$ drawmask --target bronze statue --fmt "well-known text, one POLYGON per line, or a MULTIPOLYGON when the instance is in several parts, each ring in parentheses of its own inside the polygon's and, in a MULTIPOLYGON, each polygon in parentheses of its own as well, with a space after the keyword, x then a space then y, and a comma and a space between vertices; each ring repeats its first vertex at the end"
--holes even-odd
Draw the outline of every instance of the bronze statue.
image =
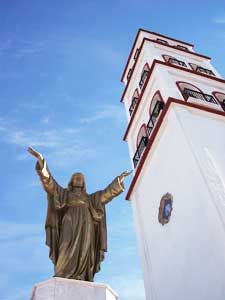
POLYGON ((89 195, 86 191, 84 175, 81 173, 74 173, 69 182, 67 188, 61 187, 52 176, 44 159, 42 154, 29 147, 28 152, 37 158, 36 169, 45 190, 48 196, 48 209, 45 227, 46 233, 46 243, 50 249, 49 256, 55 267, 55 274, 54 276, 79 280, 92 281, 96 272, 100 271, 100 263, 104 258, 104 254, 107 250, 107 239, 105 205, 124 190, 123 179, 131 173, 129 172, 124 172, 119 176, 114 179, 112 183, 102 190, 89 195))

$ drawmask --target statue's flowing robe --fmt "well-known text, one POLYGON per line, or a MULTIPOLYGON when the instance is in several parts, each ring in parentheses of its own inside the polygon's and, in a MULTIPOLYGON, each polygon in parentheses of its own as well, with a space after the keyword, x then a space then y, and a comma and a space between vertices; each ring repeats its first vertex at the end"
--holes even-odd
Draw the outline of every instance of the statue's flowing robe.
POLYGON ((46 233, 46 243, 50 249, 49 255, 55 267, 55 276, 59 277, 76 279, 80 280, 93 281, 94 274, 100 270, 100 263, 104 258, 104 254, 107 250, 107 234, 105 208, 105 204, 112 200, 116 196, 120 194, 124 189, 123 183, 120 182, 119 177, 116 177, 110 185, 106 189, 90 194, 84 193, 78 197, 73 192, 61 187, 54 179, 50 173, 48 168, 45 162, 45 173, 38 162, 36 168, 44 188, 48 195, 48 207, 45 227, 46 233))

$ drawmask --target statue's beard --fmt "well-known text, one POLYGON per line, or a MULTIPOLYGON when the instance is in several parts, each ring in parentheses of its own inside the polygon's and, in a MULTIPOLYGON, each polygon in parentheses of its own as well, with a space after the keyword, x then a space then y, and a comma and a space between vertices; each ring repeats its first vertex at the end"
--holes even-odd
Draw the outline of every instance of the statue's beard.
POLYGON ((81 194, 84 192, 83 189, 83 185, 75 184, 76 185, 72 185, 72 191, 76 193, 81 194))
POLYGON ((83 184, 74 184, 73 183, 72 188, 83 188, 83 184))

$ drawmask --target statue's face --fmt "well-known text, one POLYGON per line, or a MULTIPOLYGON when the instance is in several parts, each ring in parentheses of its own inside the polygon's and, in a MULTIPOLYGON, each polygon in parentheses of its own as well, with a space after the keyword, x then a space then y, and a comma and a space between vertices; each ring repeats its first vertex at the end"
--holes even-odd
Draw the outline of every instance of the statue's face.
POLYGON ((84 179, 83 175, 79 174, 77 174, 73 176, 72 181, 72 186, 77 187, 83 187, 84 185, 84 179))

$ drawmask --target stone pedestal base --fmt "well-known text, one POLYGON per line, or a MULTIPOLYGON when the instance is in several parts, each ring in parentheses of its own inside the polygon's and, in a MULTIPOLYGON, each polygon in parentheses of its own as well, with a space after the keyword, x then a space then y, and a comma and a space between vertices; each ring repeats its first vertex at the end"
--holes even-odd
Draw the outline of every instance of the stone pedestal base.
POLYGON ((118 296, 110 287, 104 284, 77 280, 56 277, 51 279, 44 281, 35 285, 32 292, 31 300, 117 300, 118 296))

